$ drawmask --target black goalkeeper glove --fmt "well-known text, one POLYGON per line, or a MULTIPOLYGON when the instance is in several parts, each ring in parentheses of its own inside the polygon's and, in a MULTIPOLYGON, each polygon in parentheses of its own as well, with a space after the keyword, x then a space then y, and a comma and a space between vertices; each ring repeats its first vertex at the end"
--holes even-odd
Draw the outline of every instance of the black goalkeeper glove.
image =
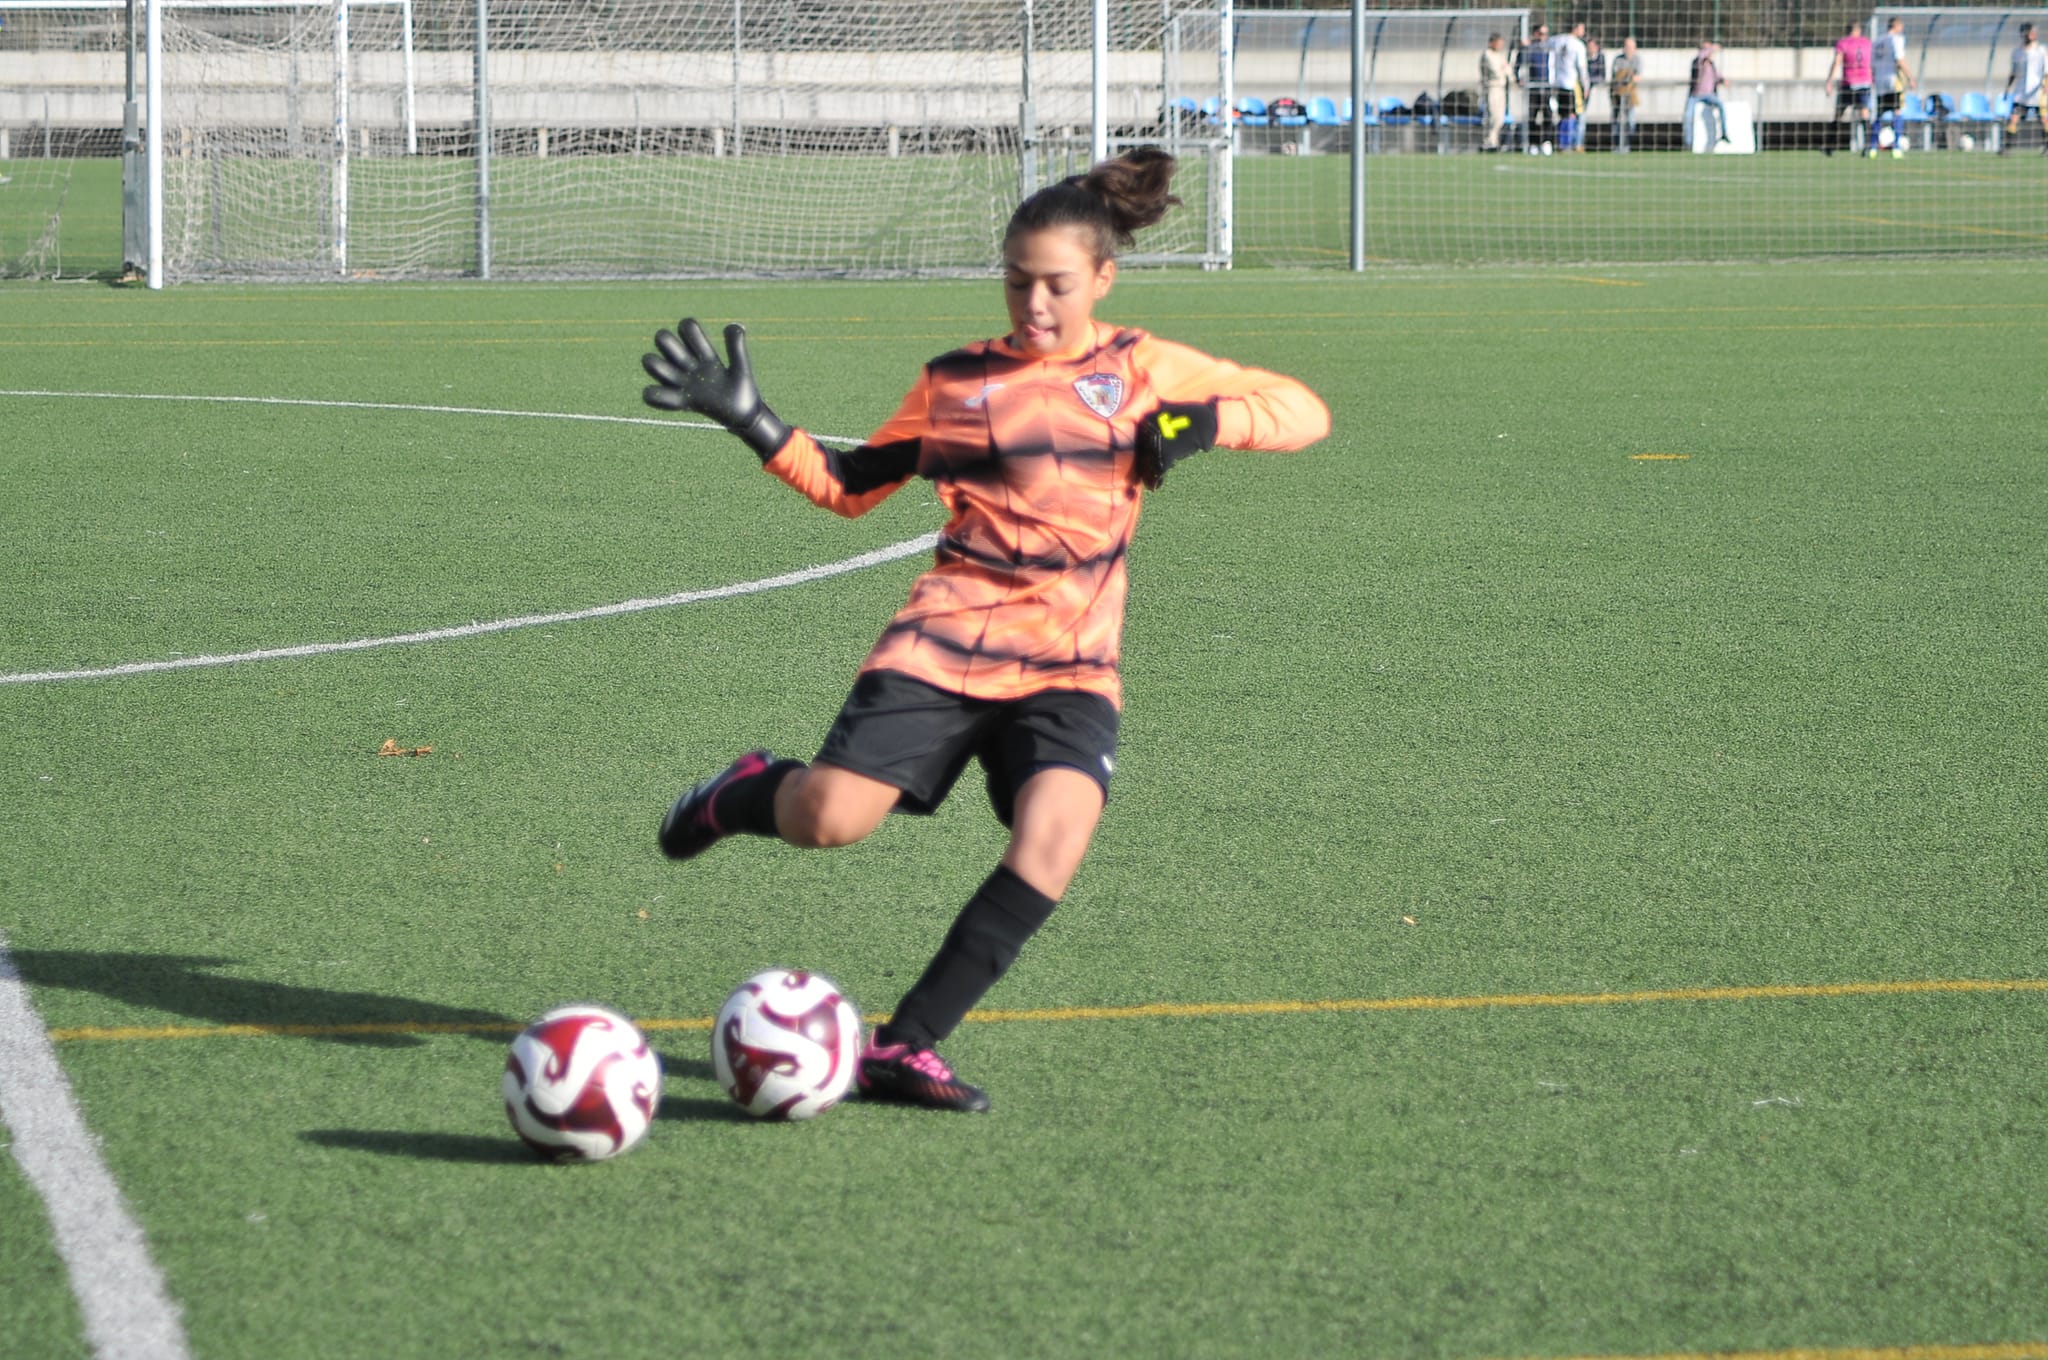
POLYGON ((663 328, 655 334, 657 352, 643 355, 643 368, 657 383, 644 389, 643 398, 648 405, 663 410, 700 412, 721 424, 748 445, 765 464, 779 452, 790 436, 790 428, 763 404, 753 378, 742 324, 730 324, 723 330, 730 362, 722 364, 695 318, 686 318, 678 324, 679 335, 663 328))
POLYGON ((1135 437, 1135 475, 1148 489, 1159 490, 1166 473, 1175 463, 1195 453, 1213 448, 1217 439, 1218 421, 1216 403, 1213 399, 1203 403, 1164 403, 1140 420, 1135 437))

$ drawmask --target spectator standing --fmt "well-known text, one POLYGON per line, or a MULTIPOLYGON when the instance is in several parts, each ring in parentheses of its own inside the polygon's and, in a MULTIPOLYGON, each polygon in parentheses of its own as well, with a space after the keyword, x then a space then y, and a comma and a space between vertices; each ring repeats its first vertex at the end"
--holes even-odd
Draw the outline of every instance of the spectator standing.
POLYGON ((1538 137, 1543 128, 1556 129, 1558 106, 1552 76, 1554 54, 1547 26, 1539 23, 1517 56, 1517 66, 1527 98, 1528 114, 1526 121, 1527 150, 1532 154, 1538 151, 1538 137))
POLYGON ((1590 109, 1591 95, 1607 84, 1609 58, 1598 41, 1588 38, 1587 43, 1586 103, 1585 117, 1590 123, 1590 109))
MULTIPOLYGON (((2020 30, 2022 42, 2014 48, 2011 71, 2005 90, 2013 99, 2000 154, 2007 154, 2030 109, 2043 131, 2044 139, 2048 139, 2048 98, 2044 98, 2044 79, 2048 79, 2048 49, 2037 41, 2034 23, 2025 23, 2020 30)), ((2048 143, 2044 143, 2043 154, 2048 156, 2048 143)))
POLYGON ((1617 154, 1627 154, 1630 150, 1631 136, 1635 125, 1640 98, 1638 87, 1640 64, 1636 40, 1632 36, 1625 38, 1622 50, 1612 61, 1609 72, 1609 88, 1613 122, 1614 150, 1617 154))
POLYGON ((1570 30, 1553 39, 1552 79, 1557 88, 1558 107, 1560 120, 1558 144, 1560 150, 1577 152, 1583 150, 1581 133, 1582 117, 1586 104, 1588 51, 1585 39, 1586 25, 1577 21, 1570 30))
MULTIPOLYGON (((1858 23, 1852 20, 1834 47, 1834 54, 1823 90, 1835 95, 1834 121, 1840 122, 1848 114, 1848 148, 1851 153, 1866 150, 1868 142, 1868 124, 1872 116, 1872 43, 1860 31, 1858 23)), ((1824 147, 1825 154, 1832 155, 1835 147, 1824 147)))
POLYGON ((1682 119, 1682 137, 1688 150, 1691 146, 1691 131, 1696 110, 1703 108, 1711 110, 1714 116, 1717 144, 1728 143, 1726 110, 1719 93, 1726 83, 1719 66, 1721 48, 1711 40, 1703 39, 1695 54, 1691 69, 1691 88, 1682 119))
POLYGON ((1484 105, 1484 135, 1482 151, 1497 152, 1501 150, 1501 136, 1508 110, 1509 88, 1514 79, 1514 68, 1506 50, 1504 36, 1497 31, 1489 35, 1486 47, 1479 56, 1479 73, 1484 105))
POLYGON ((1886 32, 1875 41, 1872 50, 1873 88, 1875 92, 1875 127, 1884 123, 1888 114, 1893 131, 1895 152, 1904 138, 1904 126, 1900 119, 1903 92, 1917 87, 1906 57, 1903 19, 1895 16, 1889 20, 1886 32))

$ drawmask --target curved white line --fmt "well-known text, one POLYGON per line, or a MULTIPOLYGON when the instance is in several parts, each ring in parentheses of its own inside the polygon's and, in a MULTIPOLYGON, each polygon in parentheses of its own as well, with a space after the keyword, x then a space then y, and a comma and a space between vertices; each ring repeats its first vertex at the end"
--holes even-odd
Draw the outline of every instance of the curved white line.
POLYGON ((752 581, 568 611, 532 615, 375 638, 305 644, 231 654, 194 656, 89 669, 0 675, 0 685, 111 678, 155 672, 314 656, 472 637, 530 627, 602 618, 758 593, 807 583, 889 562, 934 548, 939 534, 931 533, 835 562, 752 581))
MULTIPOLYGON (((535 615, 383 637, 307 644, 230 654, 193 656, 99 668, 0 675, 0 685, 111 678, 155 672, 314 656, 469 637, 530 627, 608 617, 756 593, 810 582, 903 558, 935 547, 939 535, 932 533, 847 559, 755 581, 577 610, 535 615)), ((667 419, 469 407, 244 396, 0 389, 0 397, 132 400, 307 407, 560 420, 654 426, 659 428, 723 431, 717 424, 667 419)))
MULTIPOLYGON (((378 403, 361 401, 216 395, 0 389, 0 397, 55 399, 91 399, 255 405, 425 413, 640 425, 696 430, 723 430, 718 424, 655 418, 421 404, 378 403)), ((824 438, 849 438, 828 435, 824 438)))

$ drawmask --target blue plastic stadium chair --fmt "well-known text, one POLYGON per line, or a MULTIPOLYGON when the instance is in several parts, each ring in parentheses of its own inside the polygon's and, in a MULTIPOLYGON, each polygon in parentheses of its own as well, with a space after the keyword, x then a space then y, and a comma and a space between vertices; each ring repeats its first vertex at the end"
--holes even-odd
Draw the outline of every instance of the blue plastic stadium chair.
POLYGON ((1983 125, 1986 129, 1984 144, 1986 149, 1997 150, 1999 146, 2002 120, 1995 113, 1989 96, 1979 90, 1964 93, 1956 118, 1965 123, 1983 125))
POLYGON ((2010 118, 2014 102, 2014 96, 2009 92, 2000 95, 1994 106, 1994 116, 1997 121, 2003 122, 2010 118))
POLYGON ((1316 126, 1329 127, 1339 126, 1349 121, 1348 114, 1340 121, 1336 104, 1330 97, 1317 96, 1308 101, 1306 117, 1308 122, 1316 126))
MULTIPOLYGON (((1375 105, 1368 100, 1358 120, 1366 132, 1366 150, 1371 153, 1380 150, 1382 120, 1375 105)), ((1347 126, 1352 122, 1354 106, 1351 98, 1347 97, 1341 102, 1339 116, 1347 126)))
POLYGON ((1202 101, 1199 107, 1199 112, 1206 123, 1213 125, 1217 123, 1220 106, 1220 99, 1215 96, 1210 96, 1202 101))
POLYGON ((1304 108, 1304 113, 1296 114, 1272 114, 1272 120, 1275 126, 1297 128, 1305 126, 1310 121, 1304 108))
POLYGON ((1256 97, 1247 97, 1237 102, 1238 122, 1243 126, 1256 127, 1263 127, 1269 124, 1266 102, 1256 97))
POLYGON ((1412 116, 1405 104, 1397 96, 1386 96, 1381 98, 1378 110, 1381 122, 1394 126, 1403 125, 1413 122, 1412 116))
POLYGON ((1910 139, 1915 127, 1919 127, 1923 147, 1929 145, 1931 140, 1929 128, 1933 120, 1926 100, 1916 92, 1908 92, 1903 95, 1898 116, 1898 121, 1905 136, 1910 139))

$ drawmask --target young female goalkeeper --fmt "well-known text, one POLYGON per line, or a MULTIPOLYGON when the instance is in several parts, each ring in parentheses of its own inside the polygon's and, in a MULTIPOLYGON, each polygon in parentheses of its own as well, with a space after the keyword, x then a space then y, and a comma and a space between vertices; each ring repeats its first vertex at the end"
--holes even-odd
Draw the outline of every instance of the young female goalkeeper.
POLYGON ((949 514, 934 560, 872 650, 813 765, 753 751, 679 797, 659 828, 664 853, 685 860, 733 832, 776 836, 801 847, 843 846, 869 836, 891 811, 934 812, 972 757, 979 758, 996 815, 1012 832, 1003 860, 962 910, 928 967, 862 1051, 856 1076, 863 1095, 952 1110, 987 1110, 987 1095, 956 1077, 934 1050, 1001 976, 1054 909, 1081 863, 1105 804, 1120 717, 1119 644, 1127 586, 1126 561, 1143 487, 1155 489, 1174 462, 1211 447, 1294 451, 1325 437, 1330 423, 1324 404, 1301 383, 1092 319, 1116 278, 1115 250, 1180 201, 1169 193, 1174 158, 1148 146, 1035 193, 1014 212, 1002 246, 1009 333, 930 360, 895 414, 858 448, 832 449, 782 421, 760 400, 740 325, 725 327, 729 363, 721 363, 695 319, 656 334, 657 353, 645 355, 648 405, 710 416, 745 441, 773 475, 821 506, 850 517, 864 513, 917 476, 929 480, 949 514))

